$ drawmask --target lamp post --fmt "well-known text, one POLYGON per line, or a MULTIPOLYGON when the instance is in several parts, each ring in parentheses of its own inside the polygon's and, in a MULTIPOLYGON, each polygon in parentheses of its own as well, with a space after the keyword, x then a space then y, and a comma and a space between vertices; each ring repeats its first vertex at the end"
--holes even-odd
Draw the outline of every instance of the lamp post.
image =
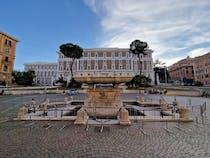
POLYGON ((167 79, 166 68, 168 67, 164 66, 164 70, 165 78, 165 87, 167 83, 167 79))

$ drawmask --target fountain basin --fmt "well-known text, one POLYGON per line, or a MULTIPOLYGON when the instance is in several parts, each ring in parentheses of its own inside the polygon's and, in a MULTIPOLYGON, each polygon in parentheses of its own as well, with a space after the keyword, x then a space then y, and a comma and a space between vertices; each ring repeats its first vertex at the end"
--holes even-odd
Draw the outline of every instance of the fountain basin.
POLYGON ((74 79, 78 82, 80 82, 90 84, 100 83, 104 84, 102 83, 106 84, 115 83, 119 84, 117 83, 121 83, 130 82, 128 81, 132 80, 133 76, 99 76, 101 77, 93 76, 84 76, 86 77, 80 76, 76 77, 75 75, 74 79))
POLYGON ((108 106, 104 107, 93 107, 87 106, 89 107, 84 107, 85 110, 89 117, 104 119, 109 118, 117 118, 118 112, 119 114, 120 107, 106 107, 108 106))

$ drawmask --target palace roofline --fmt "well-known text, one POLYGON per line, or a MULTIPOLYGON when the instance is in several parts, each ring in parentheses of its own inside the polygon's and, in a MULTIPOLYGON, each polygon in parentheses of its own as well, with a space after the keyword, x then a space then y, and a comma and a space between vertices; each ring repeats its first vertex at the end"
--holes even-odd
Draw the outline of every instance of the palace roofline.
MULTIPOLYGON (((109 47, 111 48, 83 48, 83 51, 87 52, 90 51, 117 51, 115 50, 120 51, 129 51, 129 48, 125 48, 111 47, 113 48, 109 47)), ((155 52, 151 49, 146 50, 148 51, 155 52)), ((58 52, 59 54, 59 51, 58 52)))
POLYGON ((21 42, 19 40, 4 32, 0 30, 0 34, 4 35, 11 39, 15 40, 17 42, 21 42))
POLYGON ((30 65, 35 64, 33 65, 38 64, 53 64, 57 65, 57 62, 33 62, 29 63, 25 63, 22 65, 30 65))

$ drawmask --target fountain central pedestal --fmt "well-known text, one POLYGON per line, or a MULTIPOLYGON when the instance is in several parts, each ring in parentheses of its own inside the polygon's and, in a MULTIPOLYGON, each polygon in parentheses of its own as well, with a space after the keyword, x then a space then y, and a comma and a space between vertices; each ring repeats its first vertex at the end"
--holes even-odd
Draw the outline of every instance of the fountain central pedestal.
POLYGON ((92 117, 103 118, 116 118, 120 108, 123 106, 120 98, 120 94, 121 90, 120 88, 100 87, 98 88, 89 88, 87 91, 87 98, 85 101, 84 107, 87 111, 88 115, 92 117))
MULTIPOLYGON (((127 82, 131 80, 133 78, 131 77, 75 77, 75 80, 83 83, 87 83, 89 85, 87 91, 87 97, 84 103, 84 107, 80 110, 79 109, 78 114, 83 113, 87 113, 88 117, 105 119, 106 118, 113 118, 117 119, 118 115, 119 117, 123 116, 119 113, 123 110, 124 114, 123 115, 127 114, 128 116, 128 113, 124 113, 126 109, 123 108, 123 104, 121 98, 120 99, 121 88, 118 87, 119 83, 127 82), (95 86, 94 84, 113 84, 113 87, 102 86, 100 87, 95 86)), ((76 117, 80 119, 75 121, 75 124, 85 124, 85 117, 83 122, 82 123, 80 115, 76 117)), ((126 123, 125 119, 123 125, 130 124, 130 122, 128 119, 126 123)), ((127 117, 122 117, 125 118, 127 117)))

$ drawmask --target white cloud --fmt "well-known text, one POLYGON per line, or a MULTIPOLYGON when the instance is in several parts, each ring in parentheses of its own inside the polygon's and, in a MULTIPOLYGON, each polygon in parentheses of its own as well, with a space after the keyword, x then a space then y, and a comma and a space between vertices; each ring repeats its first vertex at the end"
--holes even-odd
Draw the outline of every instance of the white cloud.
POLYGON ((84 0, 85 4, 90 7, 93 12, 96 13, 97 13, 97 9, 96 2, 95 0, 84 0))
POLYGON ((164 63, 165 63, 166 67, 167 66, 173 65, 171 64, 174 63, 179 62, 177 61, 184 59, 182 58, 187 58, 183 56, 180 57, 171 58, 165 59, 164 59, 159 60, 164 63))
MULTIPOLYGON (((187 0, 182 1, 178 0, 158 0, 156 1, 150 0, 85 0, 86 4, 90 7, 93 12, 98 13, 101 9, 106 13, 101 16, 101 24, 103 32, 103 36, 101 38, 101 46, 106 47, 128 47, 132 40, 139 39, 148 42, 150 48, 154 50, 154 54, 153 55, 154 59, 166 60, 167 66, 178 59, 181 59, 189 54, 185 49, 188 48, 187 50, 195 47, 195 45, 202 45, 203 43, 210 42, 210 20, 210 12, 209 10, 210 4, 209 0, 193 0, 195 1, 187 0), (173 57, 172 53, 176 53, 176 57, 173 57), (166 58, 171 54, 170 59, 166 58)), ((200 48, 198 51, 202 51, 200 48)))
POLYGON ((205 47, 207 48, 198 48, 191 51, 190 51, 188 55, 191 57, 195 57, 203 55, 209 52, 210 52, 210 47, 205 47))

